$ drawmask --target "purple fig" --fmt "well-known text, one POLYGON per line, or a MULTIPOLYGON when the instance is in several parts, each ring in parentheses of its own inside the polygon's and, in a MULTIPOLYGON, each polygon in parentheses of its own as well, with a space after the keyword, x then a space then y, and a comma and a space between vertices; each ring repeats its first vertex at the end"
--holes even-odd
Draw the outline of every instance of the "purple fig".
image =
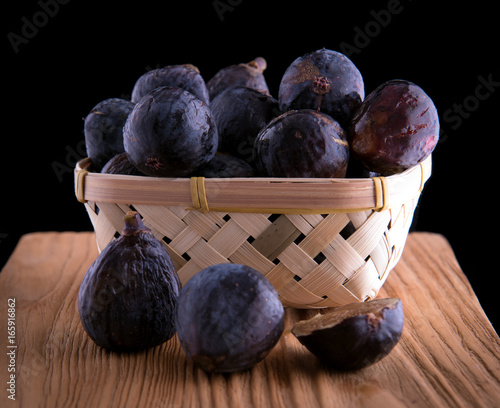
POLYGON ((320 314, 308 320, 300 321, 293 326, 292 332, 305 347, 322 361, 339 370, 356 370, 374 364, 389 354, 399 341, 402 333, 404 322, 404 315, 401 300, 396 298, 386 298, 341 306, 326 314, 320 314))
POLYGON ((263 73, 267 67, 267 63, 265 59, 261 57, 258 57, 248 63, 242 63, 228 66, 220 70, 207 82, 207 86, 211 101, 222 91, 230 87, 237 86, 242 86, 256 89, 262 92, 269 94, 268 86, 263 73))
POLYGON ((439 138, 439 120, 437 111, 431 98, 418 86, 408 81, 400 80, 392 80, 381 85, 367 96, 363 103, 359 106, 352 119, 349 132, 349 141, 354 157, 362 162, 366 169, 372 172, 380 173, 385 176, 398 173, 416 165, 426 159, 432 152, 436 146, 439 138))
POLYGON ((120 236, 105 247, 87 271, 81 284, 78 297, 78 309, 82 325, 89 336, 97 345, 113 351, 134 351, 156 346, 170 339, 175 333, 174 313, 181 284, 171 259, 164 245, 154 237, 150 230, 144 225, 138 213, 131 211, 124 216, 124 228, 120 236))

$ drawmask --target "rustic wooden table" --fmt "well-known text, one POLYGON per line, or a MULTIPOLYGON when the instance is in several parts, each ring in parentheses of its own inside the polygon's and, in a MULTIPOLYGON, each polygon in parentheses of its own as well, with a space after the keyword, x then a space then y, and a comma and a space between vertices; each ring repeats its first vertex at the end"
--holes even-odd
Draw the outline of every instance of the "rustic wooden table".
MULTIPOLYGON (((0 338, 0 407, 149 407, 256 407, 500 407, 500 340, 481 308, 448 243, 441 235, 426 233, 410 234, 401 260, 384 285, 379 297, 400 297, 403 302, 406 319, 402 338, 390 355, 375 365, 353 373, 339 373, 325 366, 311 354, 287 330, 278 344, 265 359, 251 370, 230 374, 207 374, 196 368, 186 359, 176 336, 162 345, 140 353, 118 355, 99 348, 87 336, 80 323, 77 308, 77 293, 84 274, 97 255, 95 236, 91 232, 34 233, 23 236, 0 276, 0 317, 3 328, 0 338), (15 323, 15 335, 9 337, 6 329, 9 318, 15 323)), ((317 310, 286 310, 286 330, 296 321, 316 315, 317 310)))

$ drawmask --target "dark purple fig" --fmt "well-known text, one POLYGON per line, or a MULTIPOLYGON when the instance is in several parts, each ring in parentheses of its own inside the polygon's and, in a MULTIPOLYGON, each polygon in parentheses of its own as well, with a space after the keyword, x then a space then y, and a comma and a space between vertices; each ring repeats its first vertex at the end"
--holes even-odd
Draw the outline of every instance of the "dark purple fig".
POLYGON ((426 159, 434 149, 439 139, 439 120, 437 111, 431 98, 418 86, 409 81, 401 80, 391 80, 381 85, 368 95, 364 102, 360 105, 352 119, 349 134, 349 142, 354 156, 363 163, 369 171, 380 173, 386 176, 398 173, 416 165, 426 159))
POLYGON ((143 97, 136 105, 124 126, 124 147, 132 164, 147 176, 186 177, 199 167, 209 162, 216 153, 218 141, 217 129, 210 110, 206 103, 189 92, 179 88, 161 87, 153 90, 143 97))
POLYGON ((141 172, 134 166, 132 164, 128 158, 127 153, 123 152, 114 156, 114 157, 110 159, 102 169, 100 173, 113 174, 134 175, 141 176, 145 175, 141 172))
POLYGON ((207 82, 207 86, 211 101, 223 90, 235 86, 241 86, 256 89, 262 92, 269 94, 269 90, 263 73, 267 67, 267 63, 265 59, 261 57, 258 57, 248 63, 242 63, 228 66, 220 70, 207 82))
POLYGON ((111 98, 98 102, 86 117, 84 121, 84 132, 87 155, 91 162, 95 171, 100 171, 105 164, 115 155, 124 151, 123 140, 123 127, 129 115, 132 111, 134 107, 134 103, 120 98, 111 98))
POLYGON ((373 364, 389 354, 398 342, 402 333, 404 322, 404 315, 401 300, 396 298, 386 298, 342 306, 327 314, 320 314, 308 320, 297 322, 292 329, 292 332, 302 344, 322 361, 339 370, 357 370, 373 364))
POLYGON ((362 76, 356 66, 344 54, 324 48, 307 54, 296 59, 287 69, 282 77, 279 89, 279 98, 280 108, 283 112, 288 110, 311 109, 320 111, 331 116, 346 128, 354 111, 364 98, 364 84, 362 76))
POLYGON ((329 116, 312 110, 299 110, 297 111, 289 111, 276 118, 260 131, 256 139, 255 146, 257 157, 257 167, 262 175, 272 177, 299 177, 340 178, 345 177, 349 155, 349 149, 344 131, 337 122, 329 116))
POLYGON ((154 237, 150 230, 143 224, 138 213, 131 211, 124 216, 125 223, 121 236, 108 244, 89 268, 81 284, 78 297, 78 306, 81 322, 86 332, 97 345, 113 351, 135 351, 156 346, 170 339, 175 333, 175 309, 181 285, 171 259, 164 245, 154 237))
POLYGON ((137 102, 146 94, 156 88, 165 86, 181 88, 193 94, 206 103, 209 104, 209 96, 206 84, 197 67, 190 64, 185 64, 181 65, 171 65, 161 68, 151 70, 139 77, 134 86, 131 99, 133 102, 137 102))
POLYGON ((277 343, 284 329, 284 309, 273 286, 262 274, 249 266, 234 264, 217 264, 204 269, 193 276, 184 286, 179 295, 176 316, 176 328, 180 343, 188 358, 205 371, 210 372, 232 372, 251 368, 265 357, 277 343))
POLYGON ((192 176, 212 178, 255 177, 255 170, 247 161, 233 156, 222 154, 216 154, 213 159, 203 166, 197 169, 192 176))
POLYGON ((219 137, 219 141, 218 150, 243 159, 252 164, 255 164, 255 158, 254 145, 255 139, 260 130, 274 118, 279 115, 279 108, 278 101, 271 96, 260 91, 246 87, 231 87, 218 94, 212 101, 210 107, 217 126, 219 137))

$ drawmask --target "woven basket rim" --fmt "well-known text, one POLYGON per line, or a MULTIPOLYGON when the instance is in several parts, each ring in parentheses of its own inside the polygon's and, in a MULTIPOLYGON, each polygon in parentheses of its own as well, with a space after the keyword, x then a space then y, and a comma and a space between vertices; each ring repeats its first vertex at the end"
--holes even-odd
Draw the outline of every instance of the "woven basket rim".
POLYGON ((78 161, 74 169, 76 198, 83 203, 88 201, 95 202, 173 206, 181 206, 202 212, 215 211, 241 212, 245 213, 322 214, 345 212, 355 212, 371 210, 381 211, 403 204, 421 193, 432 172, 432 154, 421 163, 398 174, 385 177, 359 178, 206 178, 202 177, 180 178, 153 177, 95 173, 88 170, 91 163, 89 157, 78 161))

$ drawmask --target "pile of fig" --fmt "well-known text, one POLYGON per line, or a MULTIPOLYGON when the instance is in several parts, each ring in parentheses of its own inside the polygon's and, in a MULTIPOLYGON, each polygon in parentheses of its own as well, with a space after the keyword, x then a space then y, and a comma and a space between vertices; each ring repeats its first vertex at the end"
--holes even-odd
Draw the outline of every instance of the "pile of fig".
POLYGON ((320 177, 324 178, 365 177, 374 173, 385 176, 399 173, 425 160, 436 147, 439 136, 439 119, 433 101, 417 84, 401 79, 391 80, 381 84, 366 96, 363 77, 351 60, 341 53, 324 48, 306 54, 293 61, 282 75, 278 95, 271 96, 264 74, 268 64, 264 58, 258 57, 248 63, 239 63, 222 68, 206 82, 197 67, 191 64, 171 65, 151 70, 139 77, 131 91, 131 100, 112 98, 99 102, 86 117, 84 129, 87 153, 92 165, 91 170, 99 172, 112 160, 104 172, 159 177, 320 177))
MULTIPOLYGON (((112 98, 99 102, 85 118, 84 133, 91 171, 113 174, 160 177, 317 177, 326 178, 365 177, 374 173, 385 176, 399 173, 425 160, 435 148, 439 138, 439 122, 436 109, 430 97, 416 84, 401 79, 384 82, 366 96, 361 72, 344 54, 323 48, 299 57, 288 66, 281 79, 278 95, 271 96, 264 74, 268 63, 262 57, 223 68, 206 82, 198 68, 190 64, 171 65, 149 71, 136 80, 130 100, 112 98)), ((199 271, 182 287, 166 247, 144 224, 139 214, 133 211, 125 215, 123 233, 103 250, 85 275, 79 291, 78 306, 81 322, 89 337, 99 346, 118 352, 135 351, 157 346, 177 335, 185 354, 195 365, 208 372, 229 372, 249 369, 266 357, 284 333, 284 310, 276 290, 260 272, 246 265, 218 264, 199 271)), ((401 337, 404 319, 401 301, 397 299, 380 299, 344 306, 295 325, 290 331, 306 348, 326 363, 340 370, 356 370, 373 364, 389 354, 401 337)))
MULTIPOLYGON (((277 291, 262 273, 246 265, 227 263, 212 265, 198 272, 182 286, 168 251, 161 241, 156 238, 134 210, 124 215, 124 227, 120 236, 107 245, 92 264, 81 282, 78 297, 78 310, 81 323, 85 331, 95 344, 112 352, 135 352, 158 346, 171 339, 176 333, 185 355, 196 366, 207 372, 221 372, 226 373, 250 369, 264 359, 278 343, 284 332, 285 312, 277 291)), ((375 363, 390 353, 401 337, 404 320, 401 300, 390 298, 352 304, 340 307, 331 312, 295 324, 290 331, 309 351, 327 364, 339 370, 357 370, 375 363)))

